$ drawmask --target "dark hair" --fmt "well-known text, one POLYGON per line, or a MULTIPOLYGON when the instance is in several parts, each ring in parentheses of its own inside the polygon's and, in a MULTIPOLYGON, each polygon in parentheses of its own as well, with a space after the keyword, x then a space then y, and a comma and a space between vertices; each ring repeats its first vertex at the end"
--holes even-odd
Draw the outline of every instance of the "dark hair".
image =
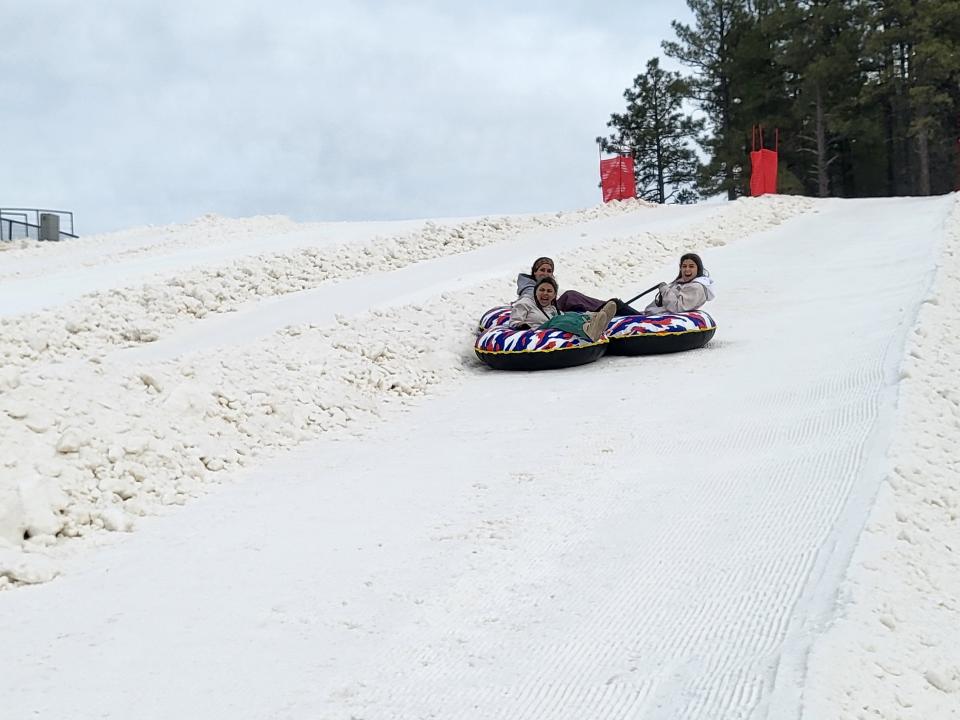
POLYGON ((541 265, 545 263, 550 263, 551 269, 555 269, 555 263, 551 258, 547 257, 538 257, 534 262, 531 268, 531 277, 535 276, 537 270, 541 265))
MULTIPOLYGON (((551 276, 546 276, 537 282, 534 289, 534 300, 538 307, 542 307, 536 293, 540 286, 544 284, 550 284, 557 294, 559 292, 557 281, 551 276)), ((551 304, 556 306, 556 296, 551 304)))
MULTIPOLYGON (((685 260, 692 260, 697 266, 697 275, 694 277, 700 277, 708 274, 699 255, 695 253, 686 253, 681 256, 679 263, 681 266, 685 260)), ((681 273, 678 272, 677 280, 681 279, 681 273)))

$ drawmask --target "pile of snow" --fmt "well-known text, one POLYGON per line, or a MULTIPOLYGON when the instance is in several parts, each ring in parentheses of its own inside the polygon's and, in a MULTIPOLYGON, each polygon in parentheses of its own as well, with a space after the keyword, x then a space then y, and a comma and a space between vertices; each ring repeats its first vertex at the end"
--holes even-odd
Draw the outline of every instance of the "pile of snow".
POLYGON ((837 619, 814 646, 809 663, 804 717, 856 719, 937 718, 960 717, 960 387, 960 294, 960 207, 955 209, 947 225, 946 243, 930 297, 922 305, 902 369, 895 438, 890 454, 892 470, 883 485, 840 592, 837 619))
POLYGON ((202 267, 185 271, 179 268, 156 274, 152 281, 138 286, 121 286, 88 295, 64 307, 11 318, 0 318, 0 354, 6 367, 66 357, 155 340, 170 331, 178 322, 236 310, 241 304, 314 288, 325 283, 352 278, 362 274, 395 270, 417 262, 457 254, 508 241, 521 231, 582 223, 602 217, 632 212, 648 205, 635 200, 576 212, 517 218, 485 219, 447 228, 428 221, 421 231, 405 236, 375 238, 371 242, 302 248, 287 252, 251 255, 223 263, 217 260, 202 267))
POLYGON ((262 244, 262 238, 269 236, 277 251, 316 245, 319 238, 326 245, 357 246, 356 233, 373 236, 371 253, 376 255, 377 240, 382 239, 404 246, 409 242, 417 244, 433 240, 452 247, 467 236, 474 243, 484 244, 481 238, 492 235, 495 239, 501 232, 520 231, 536 227, 553 227, 632 212, 655 204, 640 200, 630 200, 577 211, 466 220, 419 220, 385 223, 298 223, 282 215, 257 216, 236 219, 209 213, 190 222, 157 227, 146 226, 108 234, 86 236, 57 243, 40 243, 28 239, 0 243, 0 251, 5 251, 4 264, 0 269, 0 279, 41 277, 56 271, 69 271, 78 267, 115 264, 133 259, 160 259, 178 250, 216 250, 222 258, 249 254, 248 248, 262 244), (380 228, 390 228, 389 234, 381 238, 377 235, 380 228))
MULTIPOLYGON (((122 348, 157 339, 212 313, 222 313, 248 302, 316 288, 327 283, 509 241, 519 229, 558 223, 572 226, 608 213, 632 212, 641 207, 629 204, 573 214, 521 220, 481 221, 450 229, 430 226, 414 236, 380 238, 374 242, 242 259, 223 267, 204 268, 136 288, 117 287, 44 312, 2 320, 0 347, 5 363, 0 375, 0 586, 49 580, 73 538, 133 529, 136 517, 182 503, 266 453, 276 451, 324 434, 358 433, 420 395, 452 385, 465 372, 481 371, 472 351, 474 322, 485 309, 513 297, 513 276, 475 285, 424 304, 392 307, 339 318, 332 324, 301 324, 224 349, 217 347, 162 361, 132 363, 122 348)), ((725 205, 706 223, 669 234, 639 232, 556 256, 562 283, 610 295, 688 250, 722 245, 764 230, 813 207, 813 200, 774 197, 725 205)))
POLYGON ((104 262, 115 263, 135 257, 157 257, 176 249, 209 245, 226 246, 236 244, 268 234, 277 238, 309 228, 281 215, 228 218, 208 213, 189 222, 159 226, 144 226, 111 233, 88 235, 52 243, 40 243, 32 239, 20 239, 15 241, 0 243, 0 251, 6 252, 4 268, 0 268, 0 279, 28 276, 35 274, 98 264, 104 262))

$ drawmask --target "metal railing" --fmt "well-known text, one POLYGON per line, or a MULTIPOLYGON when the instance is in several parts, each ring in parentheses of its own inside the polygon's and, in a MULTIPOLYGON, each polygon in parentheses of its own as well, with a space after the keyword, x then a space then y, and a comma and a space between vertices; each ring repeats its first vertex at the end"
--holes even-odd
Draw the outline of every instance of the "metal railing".
POLYGON ((0 207, 0 241, 9 241, 21 238, 27 239, 31 237, 40 238, 41 214, 54 214, 60 216, 61 221, 66 220, 69 225, 69 232, 61 230, 59 234, 61 239, 65 237, 76 238, 74 226, 74 216, 72 211, 31 208, 6 208, 0 207), (34 222, 30 222, 31 216, 34 222))
MULTIPOLYGON (((39 229, 38 227, 24 221, 20 221, 5 217, 0 217, 0 241, 10 241, 18 239, 29 239, 33 228, 39 229)), ((37 240, 39 237, 38 233, 34 233, 37 240)))

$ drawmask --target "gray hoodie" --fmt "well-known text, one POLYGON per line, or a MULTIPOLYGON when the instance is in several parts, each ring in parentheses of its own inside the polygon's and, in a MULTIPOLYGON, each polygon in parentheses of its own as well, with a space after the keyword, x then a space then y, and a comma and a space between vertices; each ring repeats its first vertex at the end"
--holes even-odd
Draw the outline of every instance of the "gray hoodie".
POLYGON ((537 280, 529 274, 522 273, 517 276, 517 293, 518 297, 522 297, 526 296, 533 297, 537 280))

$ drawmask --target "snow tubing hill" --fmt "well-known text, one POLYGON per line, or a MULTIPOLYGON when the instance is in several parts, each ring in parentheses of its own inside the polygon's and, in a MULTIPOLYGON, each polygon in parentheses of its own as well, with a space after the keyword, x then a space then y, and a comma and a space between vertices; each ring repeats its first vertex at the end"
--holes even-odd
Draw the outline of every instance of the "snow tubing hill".
POLYGON ((614 317, 606 331, 610 341, 609 354, 624 355, 644 355, 677 352, 703 347, 716 333, 716 323, 708 313, 701 311, 694 311, 686 313, 675 313, 645 316, 640 315, 614 317))

